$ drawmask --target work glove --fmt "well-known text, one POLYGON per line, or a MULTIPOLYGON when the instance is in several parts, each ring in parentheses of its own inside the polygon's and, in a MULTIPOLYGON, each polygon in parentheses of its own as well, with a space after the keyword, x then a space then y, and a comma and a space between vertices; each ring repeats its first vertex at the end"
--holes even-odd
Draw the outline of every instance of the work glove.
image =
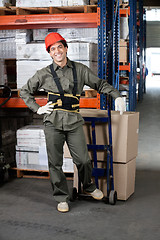
POLYGON ((51 101, 49 102, 45 105, 41 107, 37 110, 37 114, 41 115, 42 114, 46 114, 44 113, 49 114, 53 111, 53 107, 55 106, 51 105, 53 103, 51 101))
POLYGON ((115 99, 115 111, 120 111, 120 115, 122 115, 125 110, 126 112, 126 105, 124 101, 121 97, 119 97, 115 99))

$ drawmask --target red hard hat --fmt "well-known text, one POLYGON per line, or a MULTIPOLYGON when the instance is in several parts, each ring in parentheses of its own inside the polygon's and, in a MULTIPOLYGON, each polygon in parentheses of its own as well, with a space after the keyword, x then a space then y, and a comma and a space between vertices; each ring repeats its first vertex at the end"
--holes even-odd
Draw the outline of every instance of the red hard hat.
POLYGON ((66 43, 66 41, 59 33, 53 32, 51 33, 50 33, 46 36, 45 41, 46 50, 49 52, 49 47, 55 43, 59 41, 64 40, 66 43))

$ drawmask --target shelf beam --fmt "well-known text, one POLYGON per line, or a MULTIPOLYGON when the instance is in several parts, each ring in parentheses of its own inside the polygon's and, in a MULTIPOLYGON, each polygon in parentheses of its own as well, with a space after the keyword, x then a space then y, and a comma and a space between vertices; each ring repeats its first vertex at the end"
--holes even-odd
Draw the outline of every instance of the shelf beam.
POLYGON ((93 28, 97 28, 97 22, 98 20, 97 13, 65 13, 63 14, 46 14, 26 15, 18 15, 0 16, 0 28, 1 30, 14 29, 29 29, 54 28, 81 28, 85 27, 88 28, 92 27, 93 28))
MULTIPOLYGON (((12 97, 6 104, 1 107, 3 108, 28 108, 24 102, 20 97, 12 97)), ((94 97, 96 98, 86 98, 82 97, 81 99, 80 97, 80 108, 97 108, 98 104, 98 98, 94 97)), ((44 106, 47 102, 47 98, 45 97, 39 97, 35 98, 37 103, 41 106, 44 106)), ((2 104, 3 103, 5 99, 4 98, 0 98, 0 104, 2 104)))

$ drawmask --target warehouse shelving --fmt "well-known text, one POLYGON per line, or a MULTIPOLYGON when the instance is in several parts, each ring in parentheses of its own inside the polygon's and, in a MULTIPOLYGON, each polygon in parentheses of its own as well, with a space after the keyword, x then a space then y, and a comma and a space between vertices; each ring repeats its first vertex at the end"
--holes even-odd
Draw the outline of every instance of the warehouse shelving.
POLYGON ((136 109, 136 105, 137 99, 136 94, 137 76, 136 77, 137 71, 136 73, 137 65, 137 57, 136 55, 137 51, 136 47, 137 39, 136 40, 137 32, 137 21, 136 23, 137 15, 136 17, 137 1, 135 0, 129 0, 127 8, 128 8, 128 18, 129 34, 128 45, 129 43, 128 50, 128 63, 124 65, 120 65, 119 71, 126 71, 129 78, 128 102, 127 109, 127 110, 131 111, 135 111, 136 109))

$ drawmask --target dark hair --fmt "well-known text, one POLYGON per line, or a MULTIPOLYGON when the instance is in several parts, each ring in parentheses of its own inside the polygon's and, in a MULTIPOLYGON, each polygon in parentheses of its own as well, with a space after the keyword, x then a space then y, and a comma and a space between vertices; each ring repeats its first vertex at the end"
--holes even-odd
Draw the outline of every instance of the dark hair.
MULTIPOLYGON (((63 45, 63 46, 68 48, 67 42, 64 40, 60 40, 59 43, 60 41, 63 45)), ((50 50, 50 47, 52 46, 49 46, 47 50, 49 54, 50 50)))
POLYGON ((63 47, 67 47, 68 48, 67 42, 64 40, 59 41, 65 46, 63 47))

